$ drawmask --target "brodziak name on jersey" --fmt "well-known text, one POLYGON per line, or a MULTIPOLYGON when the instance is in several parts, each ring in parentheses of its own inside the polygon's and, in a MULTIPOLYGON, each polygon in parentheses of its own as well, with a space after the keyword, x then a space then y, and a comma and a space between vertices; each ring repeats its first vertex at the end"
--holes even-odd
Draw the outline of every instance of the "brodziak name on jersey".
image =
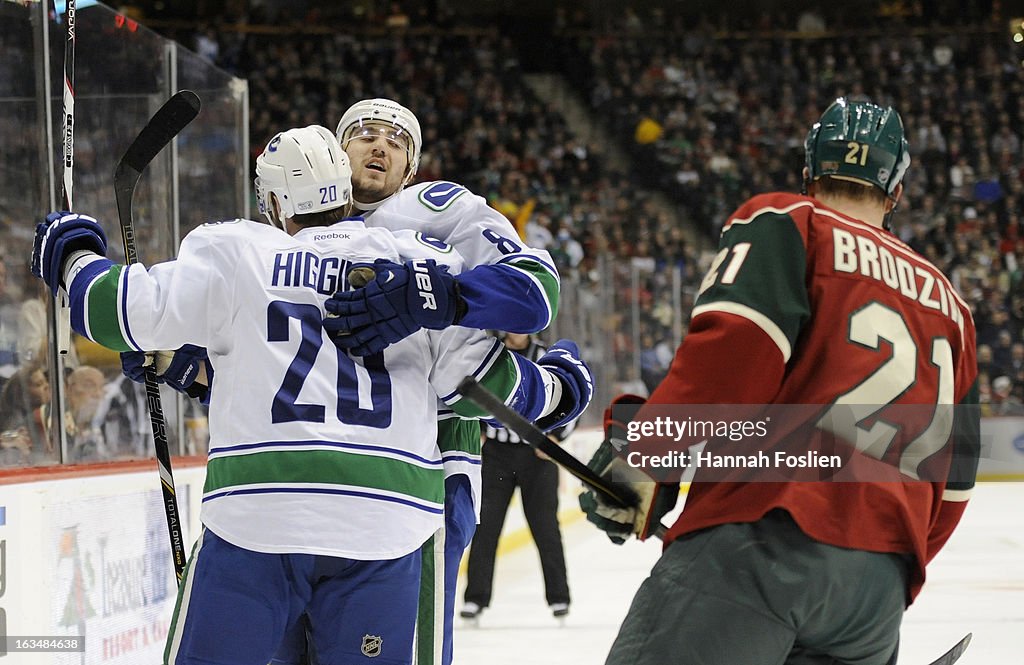
POLYGON ((961 340, 964 332, 964 312, 955 304, 959 297, 936 271, 918 264, 913 264, 900 254, 911 249, 895 243, 893 239, 885 238, 874 239, 864 235, 856 235, 850 231, 835 226, 832 230, 834 250, 834 267, 837 273, 856 273, 883 283, 894 291, 930 309, 940 311, 956 323, 961 332, 961 340), (887 243, 894 247, 890 252, 887 243))

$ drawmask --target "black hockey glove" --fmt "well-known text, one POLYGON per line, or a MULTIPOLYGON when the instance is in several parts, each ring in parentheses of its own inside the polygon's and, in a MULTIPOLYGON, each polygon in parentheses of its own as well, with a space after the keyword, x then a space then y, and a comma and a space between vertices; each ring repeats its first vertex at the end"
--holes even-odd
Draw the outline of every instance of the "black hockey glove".
POLYGON ((624 508, 607 501, 598 493, 589 489, 579 495, 580 506, 589 521, 605 532, 614 544, 623 544, 633 533, 642 541, 647 539, 660 524, 660 518, 673 509, 678 498, 679 488, 678 483, 658 483, 640 470, 629 466, 626 461, 629 443, 626 437, 628 423, 646 400, 636 395, 625 394, 617 396, 605 411, 605 437, 587 466, 610 482, 627 485, 629 490, 637 496, 637 502, 634 507, 624 508), (613 418, 613 407, 617 407, 614 414, 620 419, 613 418))

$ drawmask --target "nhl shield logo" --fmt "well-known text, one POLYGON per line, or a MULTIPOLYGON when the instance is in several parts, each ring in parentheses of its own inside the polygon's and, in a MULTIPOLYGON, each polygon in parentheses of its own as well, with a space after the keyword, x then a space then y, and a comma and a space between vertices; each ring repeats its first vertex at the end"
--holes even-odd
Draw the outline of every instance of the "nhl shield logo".
POLYGON ((373 658, 379 656, 382 649, 382 637, 365 634, 362 639, 361 651, 366 657, 373 658))

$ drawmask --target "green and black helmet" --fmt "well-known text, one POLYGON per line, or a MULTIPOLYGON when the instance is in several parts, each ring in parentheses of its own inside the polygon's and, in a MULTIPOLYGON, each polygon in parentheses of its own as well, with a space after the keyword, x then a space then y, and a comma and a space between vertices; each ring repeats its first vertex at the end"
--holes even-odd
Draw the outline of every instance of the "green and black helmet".
POLYGON ((911 160, 902 121, 898 113, 890 107, 884 108, 868 102, 852 102, 844 98, 839 98, 825 110, 818 122, 810 129, 805 144, 805 155, 810 181, 827 176, 864 182, 880 187, 890 198, 906 172, 911 160))

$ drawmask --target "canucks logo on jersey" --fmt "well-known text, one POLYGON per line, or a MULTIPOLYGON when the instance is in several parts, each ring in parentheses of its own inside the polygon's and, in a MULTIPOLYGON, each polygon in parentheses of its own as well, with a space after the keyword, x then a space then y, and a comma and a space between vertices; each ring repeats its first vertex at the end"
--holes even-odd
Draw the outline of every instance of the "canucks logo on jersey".
POLYGON ((422 244, 431 248, 441 253, 450 253, 452 250, 452 246, 443 241, 424 234, 420 232, 416 232, 415 235, 416 240, 422 244))
POLYGON ((467 191, 464 187, 455 183, 444 181, 439 181, 423 189, 419 194, 419 201, 428 208, 436 212, 441 212, 448 208, 458 198, 467 191))

